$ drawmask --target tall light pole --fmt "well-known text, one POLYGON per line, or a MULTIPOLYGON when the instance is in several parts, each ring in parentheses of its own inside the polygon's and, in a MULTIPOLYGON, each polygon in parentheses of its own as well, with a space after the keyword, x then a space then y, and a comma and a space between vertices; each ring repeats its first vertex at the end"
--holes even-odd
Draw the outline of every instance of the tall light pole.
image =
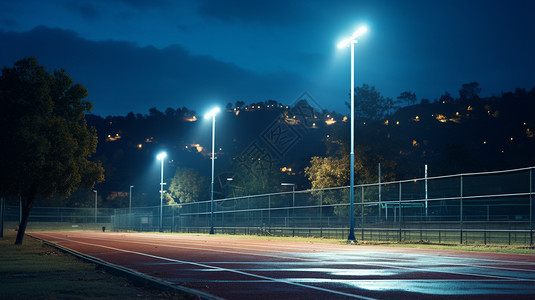
POLYGON ((98 194, 97 190, 93 190, 93 191, 95 194, 95 223, 97 223, 97 206, 98 194))
POLYGON ((132 203, 132 188, 135 186, 131 185, 130 184, 129 200, 129 225, 132 226, 132 217, 131 213, 132 203))
POLYGON ((157 157, 158 160, 161 160, 161 177, 160 188, 161 186, 160 193, 161 197, 160 208, 159 228, 159 231, 162 232, 163 230, 163 187, 165 184, 163 181, 163 168, 164 164, 163 161, 166 156, 167 158, 167 156, 166 152, 161 152, 157 157))
POLYGON ((214 234, 214 220, 213 216, 214 210, 214 174, 215 152, 215 118, 216 114, 221 110, 217 107, 214 107, 210 112, 205 115, 205 118, 212 118, 212 141, 211 174, 211 204, 210 227, 210 234, 214 234))
POLYGON ((345 39, 337 45, 340 49, 349 46, 351 47, 351 92, 350 90, 351 98, 351 137, 350 160, 350 225, 349 232, 348 241, 355 241, 354 228, 354 120, 354 54, 354 46, 357 42, 356 38, 363 34, 368 30, 364 25, 358 29, 349 37, 345 39))
POLYGON ((132 188, 135 186, 131 185, 130 184, 129 200, 129 214, 131 214, 132 202, 132 188))

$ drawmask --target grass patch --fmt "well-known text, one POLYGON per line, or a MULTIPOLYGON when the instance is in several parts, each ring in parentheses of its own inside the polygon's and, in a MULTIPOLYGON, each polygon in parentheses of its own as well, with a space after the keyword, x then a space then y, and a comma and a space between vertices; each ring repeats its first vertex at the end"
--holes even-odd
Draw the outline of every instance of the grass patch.
POLYGON ((37 240, 26 236, 22 245, 14 245, 16 231, 6 231, 3 238, 0 238, 0 289, 2 293, 1 299, 92 299, 96 298, 103 299, 194 299, 193 296, 176 292, 172 293, 159 291, 151 288, 136 286, 124 277, 112 275, 102 270, 95 264, 87 263, 71 255, 62 252, 37 240))

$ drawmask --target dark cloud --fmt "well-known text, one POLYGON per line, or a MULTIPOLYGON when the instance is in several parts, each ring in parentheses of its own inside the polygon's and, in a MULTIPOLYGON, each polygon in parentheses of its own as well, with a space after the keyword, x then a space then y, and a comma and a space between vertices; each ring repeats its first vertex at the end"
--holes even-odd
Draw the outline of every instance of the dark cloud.
POLYGON ((92 21, 97 19, 101 16, 99 12, 95 6, 89 3, 82 3, 78 1, 65 1, 63 2, 62 2, 67 9, 74 12, 78 14, 86 20, 88 20, 92 21))
POLYGON ((220 62, 208 56, 193 55, 177 45, 162 49, 151 47, 140 47, 133 43, 117 41, 91 41, 81 38, 75 32, 43 27, 38 27, 30 31, 21 33, 0 31, 0 44, 10 46, 0 48, 0 66, 12 66, 13 62, 27 56, 35 56, 39 62, 49 68, 65 68, 74 80, 81 83, 89 89, 90 99, 95 105, 95 113, 100 115, 117 114, 124 115, 130 111, 145 112, 152 106, 163 110, 168 107, 186 107, 200 111, 215 103, 222 105, 239 100, 248 101, 274 99, 279 100, 290 99, 302 90, 303 80, 296 75, 283 73, 269 74, 260 74, 240 68, 233 64, 220 62))
POLYGON ((260 1, 227 0, 225 1, 202 0, 197 8, 197 12, 202 16, 217 19, 224 21, 239 21, 247 23, 262 23, 272 25, 283 25, 298 22, 303 16, 311 13, 301 2, 295 1, 278 0, 260 1))
POLYGON ((10 28, 12 29, 17 28, 20 26, 18 22, 14 19, 0 19, 0 27, 6 28, 10 28))
POLYGON ((81 16, 89 20, 93 20, 98 18, 100 14, 94 6, 90 4, 83 4, 79 6, 78 5, 77 9, 81 16))
MULTIPOLYGON (((169 1, 167 0, 153 0, 149 1, 145 0, 117 0, 126 4, 135 7, 139 7, 143 8, 148 7, 160 7, 169 3, 169 1)), ((105 0, 108 1, 110 0, 105 0)))

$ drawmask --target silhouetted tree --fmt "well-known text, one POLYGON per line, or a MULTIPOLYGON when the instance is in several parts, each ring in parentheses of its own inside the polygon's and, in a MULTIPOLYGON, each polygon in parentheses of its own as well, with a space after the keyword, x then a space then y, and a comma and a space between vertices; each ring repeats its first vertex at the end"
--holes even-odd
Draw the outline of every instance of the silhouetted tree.
MULTIPOLYGON (((383 118, 395 108, 396 104, 391 98, 385 98, 376 90, 374 86, 370 86, 366 84, 363 84, 362 87, 356 87, 354 92, 355 100, 355 113, 357 117, 362 117, 371 119, 375 120, 379 120, 383 118)), ((346 106, 350 108, 350 102, 345 102, 346 106)))
POLYGON ((165 110, 165 115, 168 117, 174 117, 176 113, 176 112, 172 107, 171 109, 170 107, 165 110))
POLYGON ((439 99, 439 102, 444 104, 447 103, 451 103, 455 100, 454 99, 449 92, 445 92, 439 99))
POLYGON ((479 83, 475 82, 470 82, 472 83, 463 84, 461 89, 459 91, 459 95, 461 100, 470 100, 479 98, 479 96, 478 96, 482 89, 480 87, 479 83))
POLYGON ((149 116, 152 118, 158 118, 163 116, 163 113, 156 108, 154 107, 149 109, 149 116))
POLYGON ((407 105, 413 105, 416 101, 417 99, 416 94, 412 93, 409 91, 403 91, 397 98, 398 100, 407 102, 407 105))
POLYGON ((87 159, 96 151, 97 137, 95 129, 86 127, 85 113, 91 111, 93 107, 91 102, 83 99, 87 97, 87 89, 78 83, 74 83, 64 69, 50 73, 40 66, 35 58, 31 57, 16 61, 13 68, 3 68, 0 78, 0 127, 2 131, 0 138, 0 192, 5 196, 20 196, 22 207, 22 216, 15 244, 22 243, 30 211, 37 197, 48 198, 57 195, 66 197, 80 187, 92 188, 94 184, 103 180, 103 169, 100 162, 93 162, 87 159))

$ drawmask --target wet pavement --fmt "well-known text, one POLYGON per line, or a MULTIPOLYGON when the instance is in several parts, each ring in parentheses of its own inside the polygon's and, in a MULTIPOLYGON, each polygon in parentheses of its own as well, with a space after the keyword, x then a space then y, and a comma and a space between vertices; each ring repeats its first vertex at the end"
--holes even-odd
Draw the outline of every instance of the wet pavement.
POLYGON ((438 250, 397 248, 274 241, 230 237, 170 234, 74 232, 35 232, 31 235, 96 258, 162 279, 170 283, 195 289, 226 299, 391 299, 435 299, 439 298, 472 299, 535 299, 535 255, 496 254, 438 250))

